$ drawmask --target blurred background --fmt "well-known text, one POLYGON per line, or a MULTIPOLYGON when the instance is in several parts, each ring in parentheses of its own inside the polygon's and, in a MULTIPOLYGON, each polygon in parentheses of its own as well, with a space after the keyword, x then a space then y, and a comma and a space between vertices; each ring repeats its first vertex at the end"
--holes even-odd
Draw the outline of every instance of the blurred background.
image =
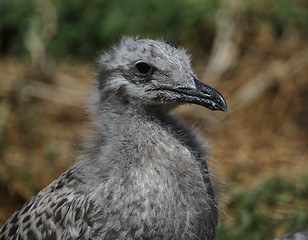
POLYGON ((95 62, 101 53, 107 50, 124 35, 128 35, 162 39, 186 48, 191 55, 194 69, 200 79, 218 89, 225 97, 230 108, 227 113, 214 112, 195 106, 184 106, 174 112, 181 120, 195 125, 206 138, 211 146, 211 158, 209 162, 215 179, 215 185, 220 211, 220 221, 217 239, 269 239, 287 232, 308 228, 308 29, 308 2, 304 0, 180 0, 173 1, 157 0, 120 0, 116 1, 98 0, 85 1, 37 0, 0 0, 0 225, 28 199, 51 182, 76 161, 89 129, 89 119, 86 109, 87 96, 95 75, 96 67, 95 62))

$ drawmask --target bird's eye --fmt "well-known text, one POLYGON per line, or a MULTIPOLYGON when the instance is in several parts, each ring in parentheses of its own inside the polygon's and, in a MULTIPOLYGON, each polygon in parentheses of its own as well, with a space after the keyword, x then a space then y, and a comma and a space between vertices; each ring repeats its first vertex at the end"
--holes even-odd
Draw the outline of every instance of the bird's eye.
POLYGON ((138 73, 139 74, 144 76, 149 74, 151 72, 152 68, 150 65, 144 62, 140 62, 135 65, 135 66, 138 73))

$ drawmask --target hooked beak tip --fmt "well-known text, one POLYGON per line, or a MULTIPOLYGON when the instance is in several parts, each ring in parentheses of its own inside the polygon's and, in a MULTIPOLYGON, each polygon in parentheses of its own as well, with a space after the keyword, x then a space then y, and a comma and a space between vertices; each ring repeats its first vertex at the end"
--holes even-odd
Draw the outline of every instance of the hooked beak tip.
POLYGON ((221 94, 217 91, 215 91, 215 97, 213 97, 213 101, 218 107, 217 111, 218 110, 222 110, 220 111, 226 112, 227 110, 227 104, 225 100, 222 95, 223 94, 221 94))
POLYGON ((225 112, 227 111, 227 104, 224 98, 220 92, 213 88, 203 83, 197 79, 195 77, 195 83, 197 90, 205 97, 201 98, 200 99, 200 104, 212 110, 219 110, 225 112), (205 99, 204 100, 204 101, 201 100, 205 99))

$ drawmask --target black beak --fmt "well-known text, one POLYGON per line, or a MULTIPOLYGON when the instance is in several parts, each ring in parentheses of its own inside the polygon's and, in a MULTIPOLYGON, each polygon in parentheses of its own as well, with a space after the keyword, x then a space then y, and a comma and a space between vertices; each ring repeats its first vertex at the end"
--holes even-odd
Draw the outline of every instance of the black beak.
POLYGON ((156 100, 159 100, 159 103, 165 102, 190 103, 197 104, 205 107, 213 111, 218 110, 223 111, 227 111, 227 104, 225 100, 221 94, 215 89, 203 83, 196 78, 194 78, 195 88, 187 87, 173 87, 167 86, 161 87, 154 89, 149 89, 149 91, 155 91, 159 92, 156 100), (172 95, 166 94, 166 92, 173 93, 176 95, 172 95))
POLYGON ((227 104, 225 100, 221 94, 215 89, 203 83, 196 78, 194 78, 196 89, 197 90, 188 90, 188 100, 191 100, 191 102, 205 107, 211 110, 216 110, 227 111, 227 104))

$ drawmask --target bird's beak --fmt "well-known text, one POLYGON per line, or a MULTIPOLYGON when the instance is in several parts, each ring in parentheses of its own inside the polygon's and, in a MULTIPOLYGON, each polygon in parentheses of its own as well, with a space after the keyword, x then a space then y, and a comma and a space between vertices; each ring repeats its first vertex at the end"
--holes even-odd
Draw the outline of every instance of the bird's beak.
POLYGON ((216 110, 227 111, 227 104, 222 94, 215 89, 203 83, 199 80, 196 78, 194 78, 196 88, 195 92, 193 89, 190 93, 194 100, 195 99, 193 103, 203 106, 211 110, 216 110))
POLYGON ((196 78, 193 78, 195 86, 191 87, 184 87, 182 86, 178 87, 174 87, 166 86, 153 89, 149 89, 149 91, 154 91, 159 92, 158 98, 160 103, 164 102, 191 103, 200 105, 214 111, 217 110, 223 111, 227 111, 227 104, 225 100, 221 94, 215 89, 203 83, 196 78), (166 94, 166 92, 173 93, 172 95, 166 94))

